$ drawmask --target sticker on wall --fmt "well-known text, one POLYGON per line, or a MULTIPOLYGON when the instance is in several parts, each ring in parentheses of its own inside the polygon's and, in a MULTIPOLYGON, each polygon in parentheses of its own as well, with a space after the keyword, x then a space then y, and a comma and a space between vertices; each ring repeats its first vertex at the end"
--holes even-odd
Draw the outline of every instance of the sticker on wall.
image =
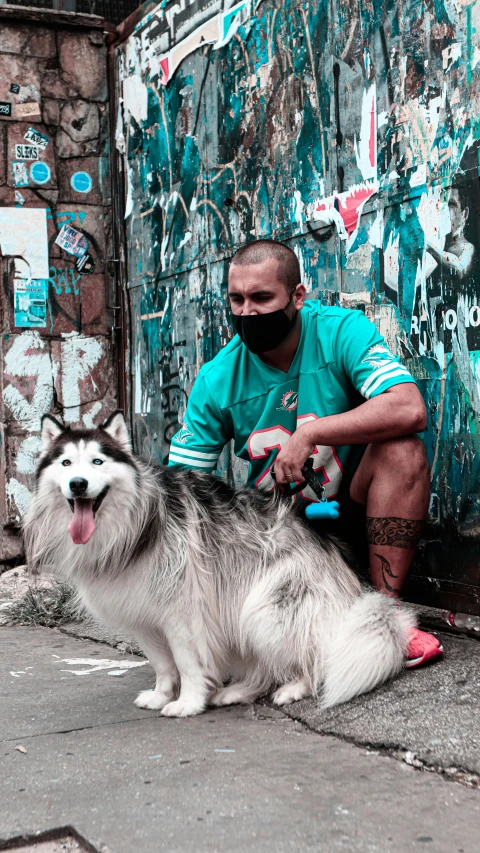
POLYGON ((10 87, 10 92, 15 93, 13 94, 18 94, 20 90, 20 85, 15 83, 12 83, 10 87))
POLYGON ((73 189, 77 192, 86 194, 90 192, 92 188, 93 184, 91 176, 87 172, 83 171, 80 171, 73 174, 71 178, 71 185, 73 189))
POLYGON ((50 140, 48 136, 33 128, 29 128, 25 134, 24 139, 32 144, 37 146, 41 150, 45 150, 50 140))
POLYGON ((45 163, 41 161, 39 161, 32 164, 30 168, 30 175, 34 183, 41 185, 45 184, 49 182, 51 178, 51 171, 49 166, 45 163))
POLYGON ((16 327, 41 328, 46 327, 48 286, 48 280, 42 279, 14 279, 14 323, 16 327))
POLYGON ((21 118, 32 118, 40 115, 40 105, 36 102, 28 102, 26 103, 17 104, 15 108, 16 117, 21 118))
POLYGON ((3 116, 11 116, 11 110, 12 104, 7 102, 0 102, 0 117, 3 116))
POLYGON ((17 160, 38 160, 38 147, 34 145, 16 144, 15 147, 15 156, 17 160))
POLYGON ((87 252, 89 245, 89 241, 82 233, 71 227, 65 224, 62 227, 55 241, 55 243, 67 252, 81 259, 87 252))
POLYGON ((95 262, 91 255, 87 253, 81 257, 77 258, 75 265, 76 269, 80 274, 85 275, 93 273, 95 266, 95 262))
POLYGON ((25 199, 21 193, 17 190, 15 192, 15 200, 17 204, 22 205, 25 203, 25 199))
POLYGON ((24 187, 29 186, 29 176, 28 174, 27 163, 23 162, 17 162, 13 161, 12 164, 14 180, 15 186, 20 187, 24 187))

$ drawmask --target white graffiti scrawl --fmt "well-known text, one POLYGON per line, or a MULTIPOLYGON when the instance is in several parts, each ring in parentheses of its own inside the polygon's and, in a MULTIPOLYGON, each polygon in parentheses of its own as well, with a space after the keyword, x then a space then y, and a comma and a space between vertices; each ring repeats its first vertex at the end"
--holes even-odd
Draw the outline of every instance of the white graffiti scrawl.
MULTIPOLYGON (((41 416, 50 410, 53 400, 53 366, 48 345, 36 331, 24 333, 16 338, 5 356, 4 367, 4 379, 5 385, 3 395, 4 403, 20 428, 29 433, 38 433, 27 438, 21 443, 17 456, 17 470, 24 474, 32 474, 35 469, 36 460, 40 447, 39 433, 41 416)), ((7 498, 14 503, 21 515, 26 511, 30 498, 30 490, 15 477, 10 477, 6 484, 7 498)))
MULTIPOLYGON (((92 390, 92 399, 99 394, 92 372, 104 354, 100 339, 73 334, 62 341, 58 356, 54 357, 50 350, 50 344, 36 331, 28 331, 16 337, 5 356, 3 402, 18 428, 29 434, 20 444, 16 456, 16 474, 32 476, 35 470, 41 446, 39 434, 42 416, 52 409, 55 386, 61 393, 65 423, 80 423, 80 405, 85 402, 84 382, 88 381, 92 390)), ((6 485, 6 493, 14 514, 19 519, 26 511, 31 495, 29 487, 15 476, 9 476, 6 485)), ((83 417, 86 426, 93 426, 93 418, 102 406, 97 399, 83 417)))
POLYGON ((98 389, 93 374, 93 370, 101 359, 103 352, 102 344, 98 338, 80 336, 72 332, 62 344, 61 357, 61 386, 65 420, 72 424, 80 421, 80 404, 87 401, 82 400, 81 387, 85 380, 89 381, 93 393, 93 397, 98 396, 98 389))

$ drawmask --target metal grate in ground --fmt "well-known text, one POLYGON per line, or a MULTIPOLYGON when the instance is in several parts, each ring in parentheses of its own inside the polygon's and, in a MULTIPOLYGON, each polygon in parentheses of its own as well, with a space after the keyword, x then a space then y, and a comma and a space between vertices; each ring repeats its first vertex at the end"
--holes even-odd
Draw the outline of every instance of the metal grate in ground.
POLYGON ((19 837, 3 842, 0 839, 0 851, 11 851, 15 853, 97 853, 94 847, 82 838, 72 826, 66 826, 39 833, 34 836, 27 836, 19 837))

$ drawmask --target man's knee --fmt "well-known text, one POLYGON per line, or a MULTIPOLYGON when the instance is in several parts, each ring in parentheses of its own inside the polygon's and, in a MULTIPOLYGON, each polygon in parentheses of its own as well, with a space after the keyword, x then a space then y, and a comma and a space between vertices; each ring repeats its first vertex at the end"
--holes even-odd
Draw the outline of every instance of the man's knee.
POLYGON ((365 505, 370 484, 375 477, 387 475, 392 482, 397 482, 402 490, 409 490, 420 487, 424 490, 429 482, 430 472, 426 451, 423 443, 417 435, 404 436, 406 437, 395 438, 369 445, 368 449, 351 484, 350 491, 351 499, 365 505))
POLYGON ((388 466, 395 472, 402 471, 406 477, 415 479, 428 474, 430 470, 424 443, 417 435, 406 435, 401 438, 394 438, 372 445, 374 463, 383 467, 388 466))
POLYGON ((396 461, 400 462, 404 459, 413 458, 418 462, 427 461, 425 447, 421 439, 416 435, 407 435, 371 444, 370 447, 374 456, 385 460, 396 461))

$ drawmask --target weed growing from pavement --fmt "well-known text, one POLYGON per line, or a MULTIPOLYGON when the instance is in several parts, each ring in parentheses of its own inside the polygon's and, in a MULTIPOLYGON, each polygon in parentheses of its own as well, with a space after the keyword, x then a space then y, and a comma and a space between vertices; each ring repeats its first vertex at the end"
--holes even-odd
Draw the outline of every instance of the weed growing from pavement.
POLYGON ((36 626, 54 627, 68 623, 78 618, 78 604, 76 603, 74 590, 66 584, 59 583, 48 589, 38 589, 30 588, 26 594, 9 606, 6 615, 9 624, 36 626))

